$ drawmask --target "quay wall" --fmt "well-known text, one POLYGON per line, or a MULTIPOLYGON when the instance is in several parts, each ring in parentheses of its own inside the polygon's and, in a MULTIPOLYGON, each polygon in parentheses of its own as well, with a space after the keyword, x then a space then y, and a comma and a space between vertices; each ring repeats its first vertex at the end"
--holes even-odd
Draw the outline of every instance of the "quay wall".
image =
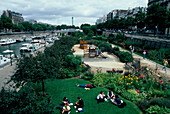
POLYGON ((11 39, 25 38, 30 37, 34 35, 36 36, 41 34, 44 35, 50 34, 53 32, 49 31, 38 31, 34 32, 20 32, 6 33, 0 33, 0 39, 13 38, 11 39))
MULTIPOLYGON (((156 49, 165 48, 170 48, 170 39, 162 39, 158 37, 148 36, 137 35, 129 34, 125 34, 126 38, 126 41, 137 42, 141 42, 145 45, 147 45, 156 49)), ((104 32, 103 31, 103 36, 105 37, 109 37, 110 34, 116 35, 118 33, 104 32)))

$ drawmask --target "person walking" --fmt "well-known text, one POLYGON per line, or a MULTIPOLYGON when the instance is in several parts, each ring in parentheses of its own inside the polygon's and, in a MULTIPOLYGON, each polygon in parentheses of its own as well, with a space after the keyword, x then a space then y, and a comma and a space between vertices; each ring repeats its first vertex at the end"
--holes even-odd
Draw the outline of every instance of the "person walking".
POLYGON ((145 49, 143 52, 143 59, 145 59, 146 53, 145 49))
POLYGON ((163 68, 165 71, 166 73, 166 65, 168 65, 168 63, 167 59, 164 59, 163 63, 164 67, 163 68))

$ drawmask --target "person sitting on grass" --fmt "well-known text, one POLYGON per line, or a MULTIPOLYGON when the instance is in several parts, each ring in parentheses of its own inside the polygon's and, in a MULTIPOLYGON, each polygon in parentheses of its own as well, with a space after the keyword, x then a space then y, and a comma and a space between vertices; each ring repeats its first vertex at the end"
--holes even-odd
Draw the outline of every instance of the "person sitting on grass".
POLYGON ((67 97, 64 97, 62 101, 63 104, 67 104, 66 103, 70 104, 70 99, 69 101, 67 97))
POLYGON ((62 110, 61 114, 67 113, 70 114, 70 112, 71 108, 69 106, 67 102, 63 107, 62 110))
POLYGON ((78 110, 78 108, 83 108, 84 107, 84 103, 82 99, 79 97, 77 97, 78 101, 76 102, 74 107, 78 110))
POLYGON ((107 98, 110 99, 114 99, 115 96, 111 90, 107 93, 107 98))
POLYGON ((105 97, 105 95, 103 91, 102 91, 98 94, 97 98, 97 102, 99 105, 99 102, 103 102, 107 100, 105 97))
POLYGON ((117 96, 119 95, 115 95, 115 97, 116 98, 112 99, 112 103, 116 105, 121 105, 121 99, 117 96))
POLYGON ((87 90, 92 89, 90 88, 95 88, 94 84, 88 84, 82 85, 76 84, 77 87, 82 87, 86 89, 87 90))

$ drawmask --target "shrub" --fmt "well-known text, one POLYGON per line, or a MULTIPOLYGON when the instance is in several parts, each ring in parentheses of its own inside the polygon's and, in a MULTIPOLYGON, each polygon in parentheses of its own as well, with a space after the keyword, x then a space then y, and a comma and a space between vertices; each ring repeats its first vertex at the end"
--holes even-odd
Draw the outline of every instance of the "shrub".
POLYGON ((139 95, 132 93, 134 92, 125 91, 121 93, 121 94, 125 99, 133 101, 137 101, 139 97, 137 96, 139 95))
POLYGON ((108 85, 109 85, 115 82, 113 75, 112 75, 108 73, 99 73, 95 75, 94 76, 92 80, 93 83, 97 86, 103 86, 101 87, 108 85))
POLYGON ((164 107, 170 108, 170 100, 169 99, 161 98, 154 98, 149 101, 151 105, 157 105, 161 107, 163 106, 164 107))
POLYGON ((169 109, 165 107, 166 108, 160 107, 157 105, 152 106, 154 105, 150 106, 147 110, 146 108, 146 112, 150 113, 151 114, 163 114, 170 113, 170 109, 169 109))
POLYGON ((118 54, 120 61, 125 63, 126 62, 132 62, 133 60, 133 56, 128 52, 119 51, 119 54, 118 54))
POLYGON ((112 47, 111 46, 109 43, 105 42, 101 42, 98 46, 101 50, 102 48, 102 52, 106 52, 105 51, 107 52, 111 52, 112 47))
POLYGON ((86 80, 92 80, 94 75, 94 72, 90 70, 89 70, 85 72, 83 78, 86 80))

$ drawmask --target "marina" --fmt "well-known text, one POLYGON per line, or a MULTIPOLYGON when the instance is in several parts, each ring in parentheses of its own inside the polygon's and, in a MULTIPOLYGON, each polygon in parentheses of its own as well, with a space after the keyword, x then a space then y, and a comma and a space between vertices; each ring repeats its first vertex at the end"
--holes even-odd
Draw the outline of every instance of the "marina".
POLYGON ((43 47, 45 47, 49 45, 49 44, 54 42, 54 40, 59 40, 57 36, 47 35, 43 35, 39 34, 41 35, 26 37, 21 37, 17 39, 15 38, 11 39, 13 38, 8 39, 10 38, 2 39, 0 41, 0 56, 1 58, 0 67, 2 67, 9 63, 10 63, 10 59, 15 60, 15 58, 20 58, 23 53, 27 55, 28 54, 33 53, 31 52, 37 51, 43 47))

